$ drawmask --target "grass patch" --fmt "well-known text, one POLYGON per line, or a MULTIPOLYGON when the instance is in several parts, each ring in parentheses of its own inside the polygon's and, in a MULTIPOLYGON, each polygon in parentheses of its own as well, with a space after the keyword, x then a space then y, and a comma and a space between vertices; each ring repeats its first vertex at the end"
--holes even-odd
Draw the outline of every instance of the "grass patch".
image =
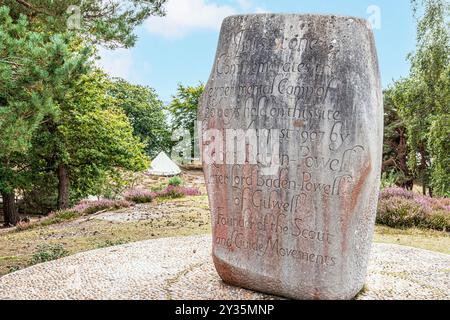
POLYGON ((37 250, 32 256, 30 263, 30 265, 33 265, 41 263, 58 259, 67 256, 69 253, 64 247, 62 244, 43 244, 38 246, 37 250))
POLYGON ((58 211, 51 213, 47 216, 36 222, 19 223, 16 228, 15 232, 20 232, 38 227, 44 227, 53 225, 68 221, 75 220, 85 215, 91 215, 101 211, 108 210, 116 210, 132 206, 132 203, 125 200, 99 200, 97 201, 82 201, 76 206, 70 209, 58 211))
MULTIPOLYGON (((40 245, 52 244, 54 245, 61 244, 69 255, 90 250, 144 240, 157 238, 206 234, 210 232, 210 214, 208 209, 198 208, 198 197, 187 197, 173 200, 177 205, 166 210, 172 210, 166 215, 152 219, 119 223, 112 223, 108 221, 93 219, 79 220, 79 223, 62 223, 43 226, 39 225, 33 228, 19 232, 8 232, 0 235, 0 276, 9 273, 12 268, 24 268, 30 265, 33 255, 39 252, 40 261, 44 260, 40 245), (13 256, 17 257, 14 259, 7 258, 13 256)), ((148 210, 158 210, 157 206, 149 204, 148 210)))
POLYGON ((167 189, 168 184, 166 183, 160 183, 158 184, 152 185, 150 188, 151 191, 154 192, 159 192, 165 189, 166 187, 167 189))
POLYGON ((130 242, 129 240, 119 239, 117 240, 105 240, 104 242, 97 245, 97 248, 103 248, 115 246, 120 245, 122 245, 130 242))
POLYGON ((61 211, 54 214, 54 216, 50 217, 51 218, 45 220, 40 223, 41 226, 46 226, 59 223, 66 221, 74 220, 80 217, 82 215, 76 211, 72 211, 68 210, 70 211, 61 211))
POLYGON ((416 228, 400 229, 377 225, 375 229, 374 241, 382 243, 391 243, 408 246, 449 254, 450 254, 450 235, 445 232, 433 230, 429 230, 416 228))

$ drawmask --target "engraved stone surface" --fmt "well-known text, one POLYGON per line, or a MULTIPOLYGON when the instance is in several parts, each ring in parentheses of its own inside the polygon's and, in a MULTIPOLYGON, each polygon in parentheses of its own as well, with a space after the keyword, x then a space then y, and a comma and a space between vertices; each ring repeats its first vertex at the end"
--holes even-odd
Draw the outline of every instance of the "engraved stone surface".
POLYGON ((259 14, 227 17, 223 22, 213 69, 202 98, 198 116, 202 150, 202 159, 212 216, 213 234, 213 260, 219 276, 229 284, 296 299, 351 299, 363 288, 372 240, 380 178, 383 131, 383 111, 380 79, 374 39, 369 24, 363 19, 330 15, 259 14))

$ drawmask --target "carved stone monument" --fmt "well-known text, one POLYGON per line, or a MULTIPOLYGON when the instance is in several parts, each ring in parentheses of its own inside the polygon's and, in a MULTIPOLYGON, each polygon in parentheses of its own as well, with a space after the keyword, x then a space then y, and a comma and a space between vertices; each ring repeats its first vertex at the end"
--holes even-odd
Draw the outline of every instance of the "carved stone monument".
POLYGON ((213 69, 201 101, 199 116, 203 164, 212 215, 213 237, 213 260, 220 277, 229 284, 296 299, 352 299, 364 285, 373 234, 380 178, 383 131, 383 110, 379 71, 373 35, 369 23, 358 18, 329 15, 258 14, 227 17, 223 22, 213 69))

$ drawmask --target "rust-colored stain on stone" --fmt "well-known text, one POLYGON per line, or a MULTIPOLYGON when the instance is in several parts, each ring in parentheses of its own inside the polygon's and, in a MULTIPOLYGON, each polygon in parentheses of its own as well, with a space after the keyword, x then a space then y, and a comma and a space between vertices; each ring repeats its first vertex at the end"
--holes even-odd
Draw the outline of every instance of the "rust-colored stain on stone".
POLYGON ((360 196, 363 192, 363 188, 366 181, 370 173, 372 168, 370 159, 369 158, 367 165, 361 170, 359 178, 353 186, 351 193, 347 193, 342 199, 341 206, 342 218, 341 229, 342 235, 341 246, 342 254, 347 252, 348 239, 352 236, 349 232, 349 224, 352 218, 355 213, 355 209, 359 202, 358 200, 360 196))
POLYGON ((360 195, 362 191, 362 189, 367 179, 372 168, 370 158, 369 161, 368 165, 364 168, 358 181, 354 187, 352 193, 352 201, 351 210, 349 211, 353 212, 355 208, 358 203, 358 198, 360 195))
POLYGON ((304 121, 300 120, 295 120, 294 123, 294 127, 299 128, 304 126, 304 121))

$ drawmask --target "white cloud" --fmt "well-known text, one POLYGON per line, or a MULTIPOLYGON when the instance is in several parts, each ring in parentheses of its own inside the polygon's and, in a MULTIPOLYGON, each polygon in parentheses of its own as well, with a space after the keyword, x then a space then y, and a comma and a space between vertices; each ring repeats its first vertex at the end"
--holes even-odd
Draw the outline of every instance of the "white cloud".
POLYGON ((255 9, 255 13, 269 13, 269 11, 261 7, 256 7, 255 9))
POLYGON ((103 69, 108 74, 113 77, 120 77, 126 79, 130 79, 133 62, 133 58, 130 50, 124 49, 117 49, 113 51, 101 48, 99 50, 99 55, 101 59, 97 61, 97 65, 103 69))
POLYGON ((238 13, 236 9, 227 5, 221 5, 203 0, 169 0, 165 7, 166 13, 166 17, 151 17, 146 22, 146 28, 152 33, 171 38, 181 37, 194 30, 202 29, 219 30, 222 20, 227 16, 238 13))
POLYGON ((262 7, 258 6, 255 6, 251 0, 236 0, 241 9, 242 12, 245 13, 269 13, 269 11, 268 11, 262 7))
POLYGON ((237 0, 237 1, 239 5, 243 10, 247 10, 251 8, 252 6, 252 2, 249 0, 237 0))

